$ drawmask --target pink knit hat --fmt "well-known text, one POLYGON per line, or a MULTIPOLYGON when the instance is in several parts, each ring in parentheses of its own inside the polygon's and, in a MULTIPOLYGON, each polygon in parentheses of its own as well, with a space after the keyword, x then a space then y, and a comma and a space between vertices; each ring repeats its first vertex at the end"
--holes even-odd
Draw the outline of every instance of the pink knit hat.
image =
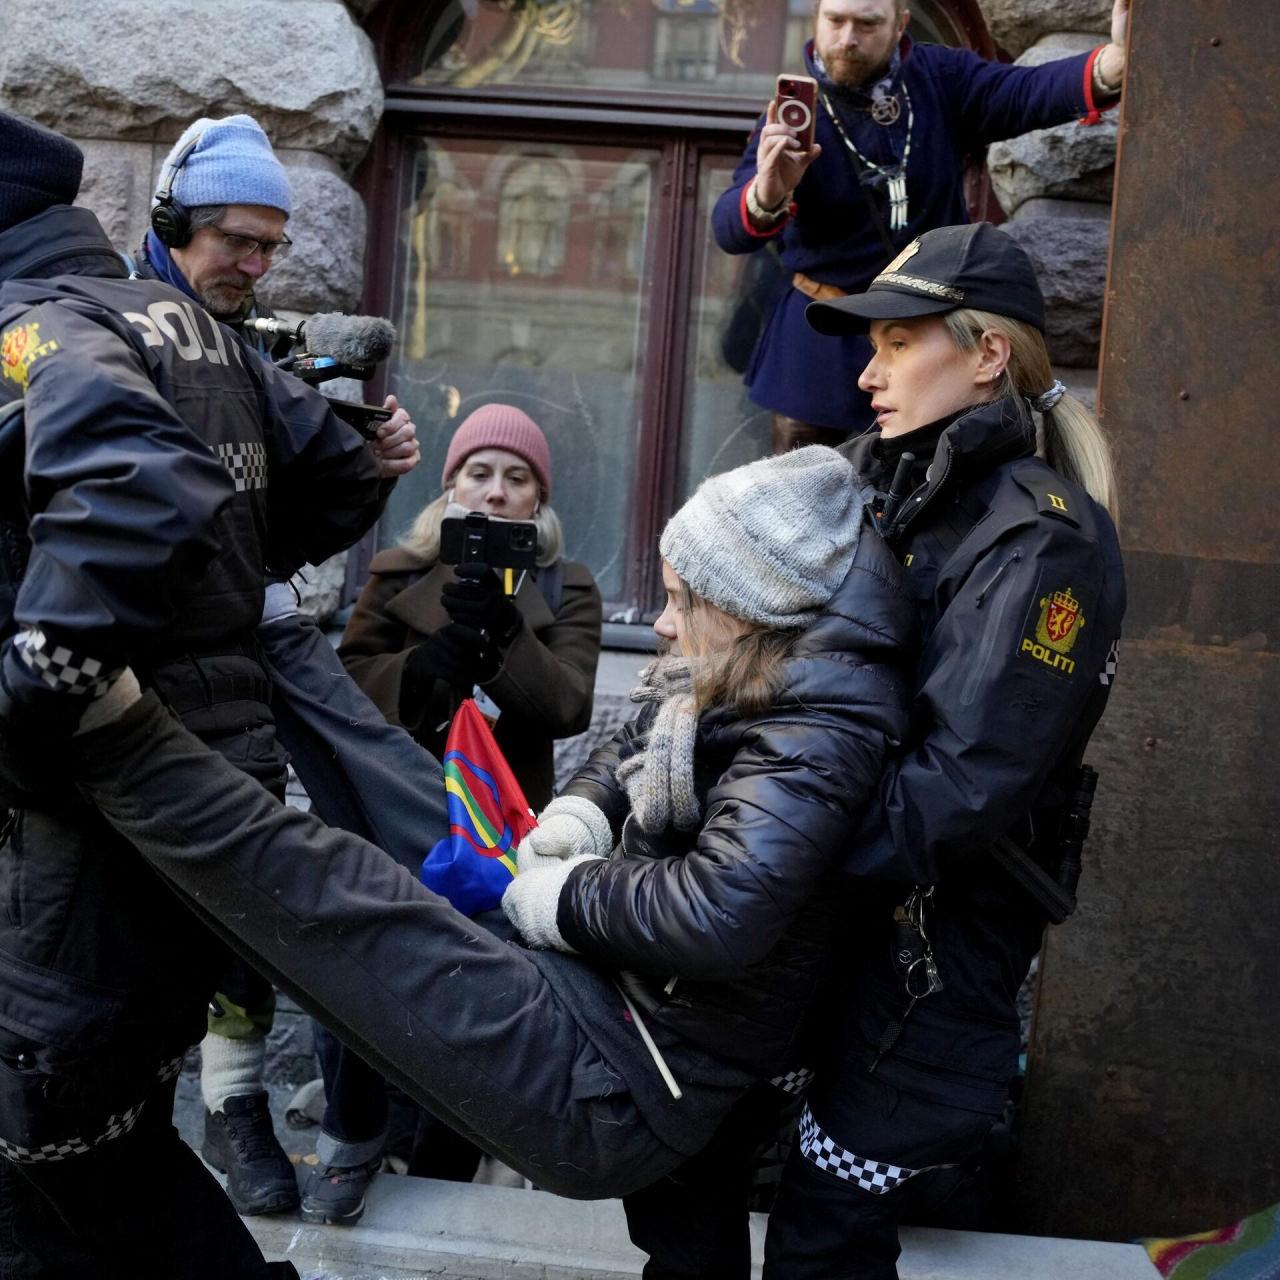
POLYGON ((488 448, 504 449, 518 455, 529 464, 539 482, 542 502, 549 501, 551 482, 550 450, 545 435, 531 417, 515 406, 495 403, 482 406, 474 411, 459 425, 450 442, 442 473, 442 485, 446 486, 468 456, 476 451, 488 448))

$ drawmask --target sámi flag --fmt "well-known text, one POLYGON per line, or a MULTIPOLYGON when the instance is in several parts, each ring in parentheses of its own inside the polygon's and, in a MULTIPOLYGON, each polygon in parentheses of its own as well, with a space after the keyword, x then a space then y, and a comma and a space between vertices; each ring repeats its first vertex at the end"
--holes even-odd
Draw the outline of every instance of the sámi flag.
POLYGON ((463 700, 451 723, 442 763, 451 833, 434 846, 423 862, 419 878, 429 889, 447 898, 458 910, 470 915, 496 907, 516 871, 515 853, 519 842, 538 824, 521 789, 473 698, 463 700))

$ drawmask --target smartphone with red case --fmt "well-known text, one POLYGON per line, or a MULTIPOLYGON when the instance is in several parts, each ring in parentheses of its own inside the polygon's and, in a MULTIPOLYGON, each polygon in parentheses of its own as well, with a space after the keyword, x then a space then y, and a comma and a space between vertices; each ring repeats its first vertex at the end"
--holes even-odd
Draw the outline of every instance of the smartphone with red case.
POLYGON ((782 74, 776 78, 775 98, 777 105, 777 120, 795 131, 803 149, 807 150, 813 145, 816 123, 816 112, 818 85, 814 78, 804 75, 782 74))

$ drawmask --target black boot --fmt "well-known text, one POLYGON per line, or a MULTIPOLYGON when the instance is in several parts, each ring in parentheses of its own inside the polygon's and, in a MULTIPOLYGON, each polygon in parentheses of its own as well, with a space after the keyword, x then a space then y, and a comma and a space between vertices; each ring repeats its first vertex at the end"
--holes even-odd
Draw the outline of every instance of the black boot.
POLYGON ((299 1199, 295 1170, 275 1136, 266 1093, 256 1093, 228 1098, 223 1111, 205 1113, 205 1133, 201 1153, 206 1162, 227 1176, 227 1193, 238 1212, 244 1216, 291 1211, 298 1207, 299 1199))

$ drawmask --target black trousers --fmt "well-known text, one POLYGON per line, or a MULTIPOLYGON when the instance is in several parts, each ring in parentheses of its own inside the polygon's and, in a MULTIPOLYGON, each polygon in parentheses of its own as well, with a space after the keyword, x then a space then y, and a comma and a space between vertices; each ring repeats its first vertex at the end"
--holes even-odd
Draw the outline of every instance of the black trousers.
MULTIPOLYGON (((900 1224, 904 1218, 949 1226, 946 1201, 962 1193, 993 1122, 992 1115, 908 1095, 851 1068, 837 1088, 818 1086, 817 1095, 831 1097, 832 1128, 820 1123, 821 1135, 857 1157, 906 1166, 955 1166, 921 1172, 888 1191, 871 1191, 831 1170, 853 1166, 836 1158, 824 1169, 793 1142, 769 1219, 763 1275, 769 1280, 896 1280, 900 1224)), ((789 1108, 788 1096, 772 1085, 759 1085, 735 1106, 708 1147, 648 1188, 623 1198, 632 1242, 648 1254, 643 1280, 749 1280, 751 1269, 748 1208, 758 1152, 775 1135, 780 1118, 789 1108)), ((813 1104, 826 1116, 821 1100, 813 1104)))
POLYGON ((623 1198, 630 1238, 648 1257, 643 1273, 644 1280, 748 1280, 752 1268, 748 1209, 759 1150, 774 1140, 789 1097, 770 1083, 756 1086, 736 1104, 706 1148, 650 1186, 623 1198))
MULTIPOLYGON (((391 1088, 383 1077, 323 1025, 313 1019, 313 1034, 325 1090, 326 1104, 322 1125, 324 1134, 338 1144, 338 1158, 332 1162, 343 1167, 366 1161, 353 1158, 353 1152, 391 1151, 388 1130, 391 1112, 391 1088)), ((469 1183, 475 1176, 483 1153, 475 1145, 400 1094, 400 1119, 408 1108, 410 1133, 406 1133, 406 1171, 409 1175, 469 1183)))
MULTIPOLYGON (((215 1179, 180 1138, 171 1121, 174 1085, 172 1077, 139 1099, 142 1110, 130 1130, 63 1159, 19 1162, 0 1158, 0 1280, 225 1280, 291 1274, 268 1267, 255 1241, 215 1179)), ((87 1109, 76 1114, 66 1109, 67 1137, 91 1138, 103 1133, 112 1116, 87 1109)))
POLYGON ((975 1163, 997 1118, 994 1113, 911 1094, 849 1062, 823 1080, 821 1075, 811 1091, 798 1142, 792 1148, 770 1218, 765 1249, 764 1280, 898 1280, 899 1224, 906 1218, 940 1219, 939 1199, 958 1190, 956 1173, 975 1163))
MULTIPOLYGON (((514 947, 466 918, 371 844, 274 801, 264 790, 198 742, 148 696, 120 724, 77 740, 74 779, 107 819, 214 929, 259 961, 261 969, 399 1088, 458 1132, 549 1191, 588 1199, 624 1195, 657 1180, 710 1137, 741 1090, 679 1044, 667 1049, 686 1094, 681 1106, 683 1150, 663 1139, 588 1031, 588 1024, 621 1026, 630 1071, 645 1056, 639 1038, 627 1029, 624 1003, 608 976, 575 957, 514 947)), ((441 833, 423 833, 427 845, 441 833)))

